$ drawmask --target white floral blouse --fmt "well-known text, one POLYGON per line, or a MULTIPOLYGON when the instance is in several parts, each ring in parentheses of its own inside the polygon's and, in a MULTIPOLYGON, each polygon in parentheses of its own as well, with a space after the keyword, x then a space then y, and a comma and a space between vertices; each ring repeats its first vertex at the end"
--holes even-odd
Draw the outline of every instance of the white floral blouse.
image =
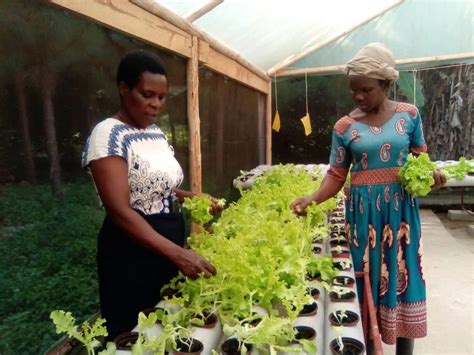
POLYGON ((147 215, 159 213, 170 213, 173 196, 173 190, 183 182, 183 170, 174 156, 174 151, 161 129, 156 125, 152 125, 144 129, 139 129, 126 124, 114 118, 107 118, 96 125, 86 143, 82 157, 82 166, 88 170, 91 161, 110 156, 119 156, 128 162, 128 178, 130 190, 130 204, 132 208, 139 210, 147 215))

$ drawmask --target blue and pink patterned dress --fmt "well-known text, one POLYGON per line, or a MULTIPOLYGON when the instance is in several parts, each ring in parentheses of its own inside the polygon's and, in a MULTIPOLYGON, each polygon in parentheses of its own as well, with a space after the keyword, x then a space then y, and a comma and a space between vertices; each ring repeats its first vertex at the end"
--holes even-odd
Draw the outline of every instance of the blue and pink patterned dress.
MULTIPOLYGON (((409 152, 419 153, 427 150, 423 134, 420 114, 414 105, 398 102, 396 111, 390 119, 380 127, 374 127, 348 116, 343 117, 337 121, 334 127, 330 163, 328 174, 343 182, 350 168, 351 185, 346 204, 346 235, 351 245, 355 271, 369 271, 374 302, 377 307, 378 322, 383 341, 389 344, 395 343, 397 337, 414 338, 425 337, 427 332, 425 280, 423 274, 421 229, 418 202, 401 187, 398 172, 400 168, 406 161, 409 152)), ((361 285, 359 284, 359 293, 361 296, 361 285)))

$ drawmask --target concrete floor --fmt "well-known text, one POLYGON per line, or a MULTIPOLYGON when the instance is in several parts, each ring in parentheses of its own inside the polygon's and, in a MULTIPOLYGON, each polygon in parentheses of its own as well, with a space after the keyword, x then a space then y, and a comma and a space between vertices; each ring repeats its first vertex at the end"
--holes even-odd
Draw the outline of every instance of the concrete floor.
MULTIPOLYGON (((430 210, 423 209, 421 213, 424 253, 424 268, 427 284, 428 330, 428 336, 415 342, 415 354, 424 355, 438 354, 455 355, 474 355, 474 237, 469 236, 467 232, 467 222, 454 222, 447 219, 445 214, 436 215, 430 210)), ((395 354, 394 346, 384 345, 384 354, 389 355, 395 354)))

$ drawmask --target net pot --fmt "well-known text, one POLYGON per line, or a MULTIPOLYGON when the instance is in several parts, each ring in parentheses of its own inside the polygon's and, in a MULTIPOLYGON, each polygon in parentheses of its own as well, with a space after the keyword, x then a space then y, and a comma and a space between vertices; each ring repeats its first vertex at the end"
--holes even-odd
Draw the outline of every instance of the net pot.
POLYGON ((342 342, 343 346, 342 350, 341 350, 337 339, 332 340, 330 344, 330 350, 333 355, 360 355, 364 353, 365 348, 363 344, 359 341, 355 339, 347 337, 342 337, 342 342))

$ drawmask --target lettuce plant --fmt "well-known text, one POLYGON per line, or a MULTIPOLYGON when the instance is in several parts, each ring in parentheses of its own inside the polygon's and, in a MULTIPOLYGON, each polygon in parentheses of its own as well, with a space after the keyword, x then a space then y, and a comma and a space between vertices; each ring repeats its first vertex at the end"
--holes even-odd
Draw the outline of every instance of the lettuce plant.
MULTIPOLYGON (((50 317, 55 325, 57 334, 65 333, 70 337, 76 339, 84 345, 87 351, 88 355, 94 355, 94 349, 100 346, 101 342, 96 338, 108 335, 106 327, 104 325, 105 319, 101 318, 97 318, 94 324, 90 325, 86 320, 79 328, 75 323, 75 319, 71 313, 72 312, 66 312, 62 310, 55 310, 50 313, 50 317)), ((106 350, 100 352, 99 354, 104 355, 115 354, 115 347, 113 343, 108 343, 106 350)))
MULTIPOLYGON (((434 184, 433 173, 436 168, 436 164, 432 162, 427 153, 422 153, 416 157, 409 153, 406 164, 400 169, 399 174, 401 182, 406 190, 414 197, 425 196, 431 191, 431 188, 434 184)), ((451 163, 440 168, 443 174, 448 178, 454 178, 459 181, 463 180, 468 174, 474 173, 474 160, 467 160, 463 157, 461 157, 458 162, 451 163)))
POLYGON ((474 159, 470 160, 467 160, 463 157, 461 157, 458 162, 455 162, 448 165, 443 166, 441 169, 447 178, 454 178, 459 181, 463 180, 466 175, 474 173, 474 159))
POLYGON ((409 192, 413 197, 426 196, 431 190, 431 186, 434 186, 433 171, 435 170, 436 166, 430 159, 427 153, 422 153, 416 157, 410 153, 408 156, 407 161, 399 171, 400 180, 407 192, 409 192))
MULTIPOLYGON (((241 198, 223 211, 219 219, 212 224, 212 235, 206 231, 191 236, 188 241, 191 248, 211 261, 217 270, 217 275, 209 279, 201 278, 192 280, 179 276, 168 285, 180 291, 181 296, 167 300, 170 304, 179 305, 189 314, 216 313, 220 319, 228 336, 236 336, 241 342, 252 343, 256 348, 268 347, 272 352, 284 349, 288 343, 294 340, 295 332, 292 325, 304 305, 310 302, 311 298, 307 293, 307 276, 317 274, 321 276, 321 282, 327 286, 336 273, 329 255, 316 258, 311 253, 312 239, 328 234, 326 214, 336 207, 336 199, 331 199, 322 204, 310 206, 306 217, 298 217, 288 207, 296 197, 311 193, 319 187, 323 178, 318 172, 311 174, 291 165, 277 166, 254 181, 252 188, 241 192, 241 198), (257 326, 249 326, 255 318, 254 309, 255 304, 267 310, 268 315, 258 315, 261 320, 257 326), (285 317, 281 317, 275 308, 277 306, 284 311, 285 317)), ((301 341, 306 350, 315 343, 301 341)), ((200 208, 203 215, 207 212, 208 204, 200 208)))
MULTIPOLYGON (((183 204, 183 208, 191 213, 191 217, 194 222, 203 225, 209 222, 213 219, 213 215, 211 213, 212 209, 211 208, 212 203, 210 195, 197 195, 190 198, 186 197, 183 204)), ((216 202, 219 207, 223 208, 225 204, 225 199, 220 199, 216 202)))

